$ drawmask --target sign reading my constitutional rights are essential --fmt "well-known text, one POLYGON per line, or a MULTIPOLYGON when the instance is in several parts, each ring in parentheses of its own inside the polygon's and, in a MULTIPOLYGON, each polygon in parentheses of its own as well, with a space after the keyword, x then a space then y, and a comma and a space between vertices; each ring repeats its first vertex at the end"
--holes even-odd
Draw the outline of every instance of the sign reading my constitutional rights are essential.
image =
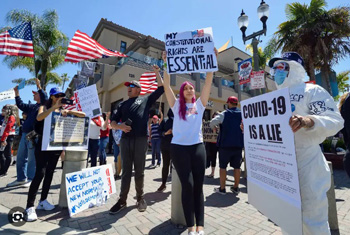
POLYGON ((181 73, 185 73, 218 71, 217 59, 215 55, 212 28, 208 27, 209 28, 200 29, 192 31, 182 32, 168 33, 165 35, 165 39, 167 58, 167 72, 170 74, 181 73))

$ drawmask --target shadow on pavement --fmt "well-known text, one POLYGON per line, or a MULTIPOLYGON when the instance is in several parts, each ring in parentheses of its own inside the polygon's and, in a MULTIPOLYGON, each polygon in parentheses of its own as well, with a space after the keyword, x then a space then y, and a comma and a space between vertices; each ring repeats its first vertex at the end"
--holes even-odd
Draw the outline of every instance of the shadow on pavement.
MULTIPOLYGON (((170 196, 171 192, 150 192, 152 193, 148 193, 144 194, 144 198, 146 201, 148 206, 150 206, 156 203, 166 200, 170 196)), ((133 198, 136 200, 136 197, 133 198)))
POLYGON ((204 203, 206 207, 215 207, 219 208, 232 206, 232 205, 237 203, 240 199, 241 198, 236 197, 236 195, 232 193, 228 193, 227 191, 226 195, 222 195, 218 193, 216 193, 212 192, 214 193, 206 197, 206 199, 204 203))
POLYGON ((182 228, 178 227, 172 223, 171 224, 171 220, 168 220, 164 222, 151 229, 149 232, 149 235, 156 235, 173 234, 179 234, 183 233, 186 229, 187 228, 182 228))

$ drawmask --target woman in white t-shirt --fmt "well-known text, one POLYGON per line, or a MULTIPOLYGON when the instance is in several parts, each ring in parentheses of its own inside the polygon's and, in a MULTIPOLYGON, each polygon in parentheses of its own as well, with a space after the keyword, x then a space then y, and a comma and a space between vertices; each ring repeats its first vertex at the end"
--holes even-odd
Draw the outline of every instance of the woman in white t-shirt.
MULTIPOLYGON (((184 82, 181 86, 178 99, 177 100, 170 86, 170 78, 165 68, 164 75, 164 89, 169 105, 174 113, 173 130, 173 136, 170 149, 171 157, 182 186, 182 205, 189 234, 204 234, 203 228, 204 226, 204 204, 203 185, 206 162, 206 151, 203 143, 202 128, 202 119, 205 108, 209 98, 213 77, 213 72, 208 72, 206 77, 205 84, 201 92, 201 96, 196 101, 194 85, 189 82, 184 82), (195 223, 197 228, 193 227, 195 223), (196 224, 194 220, 195 216, 196 224)), ((158 66, 153 66, 157 76, 160 76, 158 66)), ((166 53, 163 51, 163 59, 166 63, 166 53)), ((216 48, 214 53, 218 54, 216 48)))

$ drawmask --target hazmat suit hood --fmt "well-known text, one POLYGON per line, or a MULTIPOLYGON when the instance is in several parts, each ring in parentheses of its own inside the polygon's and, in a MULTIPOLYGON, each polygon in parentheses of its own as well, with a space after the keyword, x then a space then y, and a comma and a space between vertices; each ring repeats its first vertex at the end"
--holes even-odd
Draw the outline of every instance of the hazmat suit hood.
POLYGON ((274 66, 278 64, 279 62, 283 62, 288 63, 289 67, 290 67, 289 72, 283 83, 280 85, 279 85, 275 82, 276 85, 278 89, 280 89, 290 87, 304 83, 304 79, 306 71, 305 70, 303 66, 299 63, 295 61, 287 60, 277 60, 274 64, 274 66))

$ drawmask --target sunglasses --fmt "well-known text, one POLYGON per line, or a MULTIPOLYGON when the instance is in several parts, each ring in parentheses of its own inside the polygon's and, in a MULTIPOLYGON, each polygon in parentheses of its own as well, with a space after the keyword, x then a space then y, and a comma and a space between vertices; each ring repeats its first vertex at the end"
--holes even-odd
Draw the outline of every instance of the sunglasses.
POLYGON ((136 85, 132 84, 131 84, 127 87, 133 88, 138 87, 136 85))
POLYGON ((58 94, 54 95, 56 98, 66 97, 65 96, 65 94, 58 94))

